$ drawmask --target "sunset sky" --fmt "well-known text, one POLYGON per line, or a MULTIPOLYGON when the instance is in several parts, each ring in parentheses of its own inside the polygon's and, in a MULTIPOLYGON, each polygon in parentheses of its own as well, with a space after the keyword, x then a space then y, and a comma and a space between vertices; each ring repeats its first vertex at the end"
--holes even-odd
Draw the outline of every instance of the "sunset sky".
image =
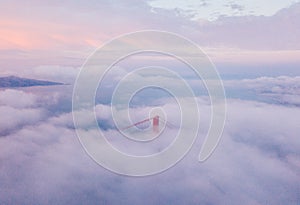
POLYGON ((7 1, 3 0, 0 9, 1 13, 0 28, 1 68, 7 72, 13 68, 26 69, 33 66, 48 65, 62 65, 80 66, 84 60, 93 50, 112 38, 122 34, 139 30, 161 30, 178 33, 198 43, 209 55, 215 62, 236 63, 252 63, 256 61, 260 63, 299 63, 299 52, 300 44, 298 38, 300 34, 298 17, 300 6, 296 1, 217 1, 171 1, 165 0, 143 1, 87 1, 38 1, 32 0, 24 2, 7 1))

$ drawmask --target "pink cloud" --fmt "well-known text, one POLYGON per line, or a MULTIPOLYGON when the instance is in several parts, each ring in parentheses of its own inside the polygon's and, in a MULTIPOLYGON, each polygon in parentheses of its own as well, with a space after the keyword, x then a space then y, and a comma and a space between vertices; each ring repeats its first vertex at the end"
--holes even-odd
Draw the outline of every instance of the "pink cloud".
POLYGON ((65 65, 80 66, 84 60, 94 49, 112 38, 125 33, 145 29, 153 29, 174 32, 189 38, 202 46, 212 59, 217 62, 249 63, 274 62, 279 63, 294 62, 298 63, 299 55, 300 43, 298 37, 300 33, 299 17, 300 3, 294 5, 287 9, 279 11, 276 15, 269 17, 258 16, 230 17, 223 17, 213 22, 205 21, 198 22, 179 15, 174 11, 169 11, 162 9, 153 10, 145 1, 131 1, 124 3, 112 3, 107 1, 90 4, 79 1, 74 3, 55 1, 47 4, 31 0, 33 5, 29 7, 27 3, 12 4, 8 2, 2 4, 0 11, 3 17, 0 23, 0 66, 2 70, 18 67, 32 67, 42 65, 65 65))

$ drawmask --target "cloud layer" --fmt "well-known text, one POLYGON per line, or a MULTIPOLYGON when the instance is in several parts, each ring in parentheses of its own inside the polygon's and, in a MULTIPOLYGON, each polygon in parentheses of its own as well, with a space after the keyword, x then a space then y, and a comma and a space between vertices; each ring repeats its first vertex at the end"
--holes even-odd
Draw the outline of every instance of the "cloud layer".
MULTIPOLYGON (((48 107, 41 104, 42 94, 11 90, 6 90, 1 93, 3 97, 8 96, 7 100, 2 100, 1 113, 6 112, 11 119, 6 119, 1 122, 2 127, 10 130, 6 135, 0 138, 1 147, 0 152, 0 204, 64 204, 68 203, 75 204, 87 203, 92 204, 106 203, 111 204, 162 204, 217 204, 221 203, 232 204, 280 204, 284 203, 299 204, 300 164, 299 157, 300 144, 298 138, 300 108, 263 103, 251 100, 228 99, 228 105, 227 122, 221 142, 211 157, 203 163, 198 163, 197 158, 207 130, 209 126, 210 104, 206 97, 199 98, 201 117, 201 125, 198 139, 187 156, 174 167, 163 173, 149 177, 135 178, 116 175, 95 164, 85 153, 76 136, 72 119, 72 114, 63 110, 58 113, 44 112, 40 113, 41 106, 48 107), (24 103, 11 103, 10 96, 25 98, 24 103), (10 125, 4 123, 9 121, 10 125)), ((123 151, 135 154, 148 154, 160 151, 173 140, 176 129, 168 127, 166 131, 157 142, 149 145, 143 144, 135 144, 129 141, 125 141, 119 133, 114 129, 109 106, 99 104, 96 109, 99 123, 111 129, 103 130, 110 142, 123 151)), ((165 100, 163 106, 173 124, 178 124, 180 118, 167 111, 177 109, 173 101, 165 100)), ((247 86, 267 87, 275 82, 281 85, 285 85, 285 77, 277 79, 264 80, 265 84, 258 86, 259 78, 252 84, 251 80, 247 81, 247 86)), ((148 113, 149 107, 135 107, 132 111, 133 118, 148 113)), ((57 106, 56 111, 63 99, 58 97, 57 106)), ((85 128, 90 127, 87 121, 85 128)), ((82 115, 84 121, 84 111, 82 115)))

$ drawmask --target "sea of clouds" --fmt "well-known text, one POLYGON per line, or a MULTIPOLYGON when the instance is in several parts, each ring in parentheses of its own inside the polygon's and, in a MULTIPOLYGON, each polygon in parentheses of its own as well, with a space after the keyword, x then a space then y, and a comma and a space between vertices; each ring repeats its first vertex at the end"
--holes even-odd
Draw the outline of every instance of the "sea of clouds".
MULTIPOLYGON (((300 204, 300 142, 299 138, 300 128, 300 77, 279 76, 250 79, 224 81, 226 91, 229 95, 227 101, 227 118, 222 138, 216 150, 207 161, 201 163, 197 161, 199 152, 209 128, 211 104, 208 97, 204 95, 197 95, 201 119, 198 137, 190 152, 176 165, 163 173, 146 177, 128 177, 115 174, 96 164, 85 152, 76 135, 71 109, 72 85, 0 90, 0 183, 0 204, 250 204, 300 204), (232 90, 240 95, 230 95, 232 90), (245 92, 249 93, 243 98, 245 92)), ((99 126, 109 141, 120 150, 133 154, 149 154, 158 152, 166 148, 176 136, 180 122, 180 116, 173 110, 178 108, 175 101, 166 96, 158 100, 174 127, 167 127, 160 137, 149 144, 133 142, 129 140, 124 140, 122 136, 115 128, 109 104, 97 102, 95 110, 99 126)), ((139 106, 131 107, 132 118, 138 120, 148 116, 151 104, 139 106)), ((94 127, 90 127, 91 122, 85 120, 85 113, 81 112, 84 128, 93 131, 94 127)))

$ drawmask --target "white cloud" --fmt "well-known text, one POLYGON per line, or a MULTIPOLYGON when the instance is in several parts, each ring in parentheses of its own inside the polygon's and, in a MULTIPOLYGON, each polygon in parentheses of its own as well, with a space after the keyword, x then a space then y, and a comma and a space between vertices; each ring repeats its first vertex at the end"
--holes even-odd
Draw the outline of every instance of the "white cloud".
POLYGON ((195 0, 182 1, 160 0, 152 0, 148 2, 152 6, 156 8, 162 8, 172 10, 178 10, 184 15, 191 16, 191 18, 196 19, 214 20, 221 16, 242 16, 246 15, 267 16, 271 16, 281 9, 286 8, 296 2, 292 0, 284 1, 277 0, 273 1, 262 1, 254 0, 250 1, 234 0, 236 1, 212 0, 208 1, 204 0, 199 1, 195 0))
POLYGON ((27 108, 17 109, 12 107, 6 106, 1 106, 0 109, 1 116, 0 121, 0 133, 1 135, 9 133, 9 132, 19 128, 20 127, 27 125, 35 124, 38 123, 45 118, 46 115, 44 110, 42 109, 37 109, 27 108))
MULTIPOLYGON (((96 164, 88 157, 76 136, 71 112, 50 112, 48 99, 56 98, 49 103, 54 106, 55 111, 64 110, 64 99, 55 96, 67 95, 63 89, 53 93, 50 87, 49 91, 30 89, 25 91, 13 90, 1 91, 0 95, 6 99, 1 98, 1 106, 0 131, 6 134, 0 138, 1 147, 0 152, 0 204, 35 204, 60 203, 81 204, 85 203, 94 204, 102 203, 115 204, 162 204, 218 204, 222 203, 231 204, 280 204, 284 203, 297 204, 300 200, 299 196, 300 172, 299 160, 300 154, 300 143, 298 135, 300 116, 300 109, 295 106, 289 106, 270 104, 244 100, 228 99, 228 105, 227 120, 223 136, 217 148, 211 157, 203 163, 197 163, 198 155, 209 127, 211 106, 208 97, 198 97, 200 112, 200 128, 199 137, 187 156, 175 166, 163 173, 149 177, 139 178, 126 177, 113 174, 96 164), (22 102, 14 104, 14 99, 21 98, 27 99, 22 102)), ((100 126, 112 128, 103 131, 108 140, 117 148, 127 153, 141 155, 152 154, 162 150, 170 144, 174 138, 180 123, 179 109, 176 105, 174 100, 162 98, 159 103, 167 115, 168 119, 175 127, 167 127, 165 132, 157 139, 149 143, 143 143, 133 142, 125 138, 115 130, 109 105, 97 104, 95 109, 97 118, 100 126)), ((238 88, 242 94, 245 89, 254 90, 256 94, 270 92, 275 93, 282 97, 287 94, 294 96, 298 95, 298 89, 299 77, 264 77, 264 78, 229 81, 224 82, 228 89, 238 88)), ((134 122, 148 117, 152 106, 142 106, 129 109, 134 122)), ((83 110, 79 113, 84 124, 82 128, 92 133, 96 131, 86 117, 87 111, 83 110)), ((127 112, 123 112, 121 117, 126 117, 127 112)), ((191 110, 191 115, 196 113, 191 110)), ((128 133, 135 134, 132 130, 128 133)))
POLYGON ((16 108, 24 108, 35 107, 37 103, 37 99, 38 100, 36 95, 31 93, 26 93, 23 91, 10 89, 6 89, 4 90, 0 90, 0 105, 5 105, 10 106, 16 108))
POLYGON ((1 115, 0 122, 0 135, 6 135, 10 133, 18 130, 25 126, 38 124, 42 121, 46 119, 54 114, 51 109, 55 109, 55 112, 62 112, 59 110, 65 106, 65 104, 63 96, 68 96, 64 93, 65 89, 59 92, 52 91, 50 87, 50 91, 40 90, 33 88, 27 88, 23 90, 11 89, 5 89, 0 91, 0 111, 1 115), (59 106, 60 108, 56 107, 59 106))
MULTIPOLYGON (((273 204, 281 204, 287 201, 296 204, 299 200, 299 189, 300 179, 298 174, 300 170, 298 162, 300 146, 298 137, 300 109, 293 107, 287 107, 249 101, 233 100, 228 100, 228 118, 223 137, 218 147, 211 157, 205 163, 198 163, 197 158, 208 124, 210 106, 206 99, 199 99, 201 114, 201 130, 199 138, 186 158, 169 170, 158 175, 144 178, 134 178, 115 175, 96 165, 84 152, 71 125, 72 121, 71 113, 63 114, 37 124, 29 125, 0 139, 1 146, 0 155, 1 164, 0 169, 0 203, 41 203, 56 202, 77 204, 88 203, 92 204, 100 202, 114 204, 120 203, 129 204, 138 203, 155 204, 159 203, 186 204, 204 203, 259 204, 267 202, 273 204), (145 203, 145 197, 149 199, 145 203)), ((108 130, 104 132, 111 142, 119 148, 132 153, 145 154, 160 151, 169 141, 173 136, 176 129, 169 129, 164 135, 160 136, 160 143, 150 145, 140 144, 133 144, 129 141, 125 142, 115 130, 108 130)), ((110 106, 97 105, 97 114, 99 119, 104 120, 110 119, 110 106)), ((139 108, 132 114, 148 113, 149 108, 139 108)), ((163 108, 172 110, 176 107, 171 103, 167 103, 163 108)), ((178 117, 174 122, 175 116, 171 116, 174 123, 178 122, 178 117)))
POLYGON ((289 105, 300 106, 300 77, 298 76, 293 77, 285 76, 280 76, 276 77, 262 77, 254 79, 232 80, 224 81, 226 87, 230 90, 234 89, 242 91, 242 90, 246 90, 254 92, 258 96, 260 96, 275 103, 284 104, 289 105))

